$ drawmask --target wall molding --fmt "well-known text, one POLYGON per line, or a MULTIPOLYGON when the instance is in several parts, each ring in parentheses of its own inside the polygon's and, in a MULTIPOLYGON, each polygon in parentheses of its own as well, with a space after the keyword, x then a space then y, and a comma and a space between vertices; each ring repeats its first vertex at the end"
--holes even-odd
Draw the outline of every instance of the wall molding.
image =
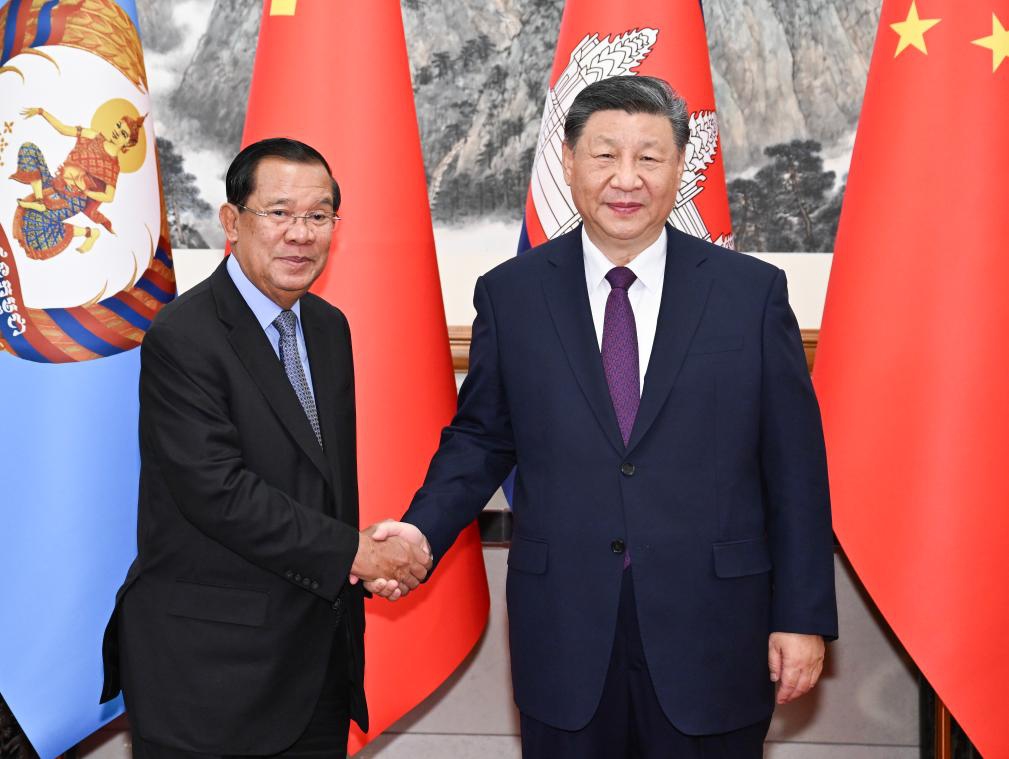
MULTIPOLYGON (((448 327, 449 342, 452 356, 453 367, 456 372, 467 372, 469 368, 469 354, 472 330, 469 326, 456 325, 448 327)), ((801 329, 801 334, 808 367, 811 373, 819 339, 819 329, 801 329)))

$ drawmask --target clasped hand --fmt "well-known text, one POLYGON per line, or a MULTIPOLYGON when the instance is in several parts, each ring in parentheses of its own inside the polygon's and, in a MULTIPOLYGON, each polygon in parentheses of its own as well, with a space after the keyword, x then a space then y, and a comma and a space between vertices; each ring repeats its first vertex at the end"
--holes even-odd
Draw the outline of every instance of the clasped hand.
POLYGON ((361 532, 358 552, 351 569, 350 579, 351 585, 363 580, 366 589, 375 594, 393 601, 405 595, 420 584, 426 577, 433 564, 431 550, 427 540, 417 527, 410 524, 387 520, 372 525, 361 532))

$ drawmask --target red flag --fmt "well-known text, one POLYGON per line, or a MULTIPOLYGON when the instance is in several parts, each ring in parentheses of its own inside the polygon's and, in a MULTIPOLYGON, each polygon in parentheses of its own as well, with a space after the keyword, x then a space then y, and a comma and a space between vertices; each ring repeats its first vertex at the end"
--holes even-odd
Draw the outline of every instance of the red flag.
POLYGON ((563 14, 525 210, 526 234, 532 247, 573 229, 580 221, 562 174, 561 151, 564 119, 573 99, 588 84, 612 76, 632 74, 655 76, 667 80, 688 103, 691 136, 686 151, 684 175, 670 222, 678 229, 727 247, 733 247, 728 204, 703 16, 698 2, 657 3, 652 0, 568 0, 563 14))
POLYGON ((1004 338, 1009 318, 1009 227, 1006 223, 1006 180, 1009 170, 1009 1, 1001 0, 885 0, 841 216, 815 369, 815 380, 824 418, 836 533, 861 580, 904 646, 986 759, 1009 758, 1004 700, 1009 664, 1003 650, 1009 615, 1004 589, 1009 582, 1009 392, 1009 351, 1004 338))
MULTIPOLYGON (((327 157, 344 195, 330 263, 313 290, 342 309, 348 316, 353 336, 357 389, 359 469, 362 525, 402 514, 421 482, 442 428, 454 414, 456 395, 400 8, 398 3, 266 0, 250 92, 243 145, 269 136, 289 136, 311 144, 327 157)), ((428 584, 394 605, 378 600, 367 603, 366 688, 371 714, 371 734, 351 733, 351 751, 355 751, 431 693, 460 663, 481 635, 487 617, 488 595, 478 531, 473 525, 462 534, 428 584)))

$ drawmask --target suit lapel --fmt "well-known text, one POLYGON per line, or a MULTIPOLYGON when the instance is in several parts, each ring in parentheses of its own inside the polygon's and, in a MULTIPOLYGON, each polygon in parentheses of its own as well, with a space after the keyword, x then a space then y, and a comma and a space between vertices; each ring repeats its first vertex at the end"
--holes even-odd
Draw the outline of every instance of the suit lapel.
MULTIPOLYGON (((212 275, 211 284, 220 317, 230 328, 229 340, 237 355, 277 416, 293 438, 332 486, 331 470, 312 430, 310 423, 284 370, 266 335, 251 310, 242 298, 226 269, 225 260, 212 275)), ((313 382, 318 382, 313 364, 313 382)))
POLYGON ((576 230, 557 240, 556 248, 546 253, 548 264, 543 286, 548 308, 568 360, 581 389, 608 439, 619 453, 625 450, 604 372, 587 291, 579 225, 576 230))
MULTIPOLYGON (((313 299, 307 296, 301 300, 302 325, 305 335, 306 345, 311 367, 316 404, 325 448, 325 454, 336 482, 341 480, 340 455, 340 436, 336 426, 337 415, 336 396, 339 388, 352 385, 352 377, 345 376, 350 373, 351 367, 339 364, 336 357, 341 353, 332 346, 334 338, 331 332, 327 332, 322 314, 313 299)), ((340 493, 339 487, 333 492, 340 493)))
POLYGON ((701 319, 711 286, 711 279, 704 273, 701 265, 706 259, 705 255, 676 242, 683 235, 667 226, 668 244, 663 289, 653 346, 645 379, 643 394, 627 448, 628 453, 636 446, 654 422, 672 389, 687 352, 691 340, 701 319))

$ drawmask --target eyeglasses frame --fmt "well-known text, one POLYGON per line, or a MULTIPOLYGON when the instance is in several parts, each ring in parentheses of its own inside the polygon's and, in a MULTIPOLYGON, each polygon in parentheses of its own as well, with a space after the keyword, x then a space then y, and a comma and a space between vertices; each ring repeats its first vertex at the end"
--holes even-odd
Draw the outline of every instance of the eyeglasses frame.
MULTIPOLYGON (((277 224, 277 226, 283 226, 292 227, 300 219, 305 221, 308 227, 311 219, 311 214, 298 215, 292 213, 285 225, 277 224)), ((270 219, 270 212, 263 210, 257 210, 239 203, 234 203, 235 206, 262 218, 270 219)), ((333 223, 340 221, 343 219, 334 211, 330 218, 333 223)))

